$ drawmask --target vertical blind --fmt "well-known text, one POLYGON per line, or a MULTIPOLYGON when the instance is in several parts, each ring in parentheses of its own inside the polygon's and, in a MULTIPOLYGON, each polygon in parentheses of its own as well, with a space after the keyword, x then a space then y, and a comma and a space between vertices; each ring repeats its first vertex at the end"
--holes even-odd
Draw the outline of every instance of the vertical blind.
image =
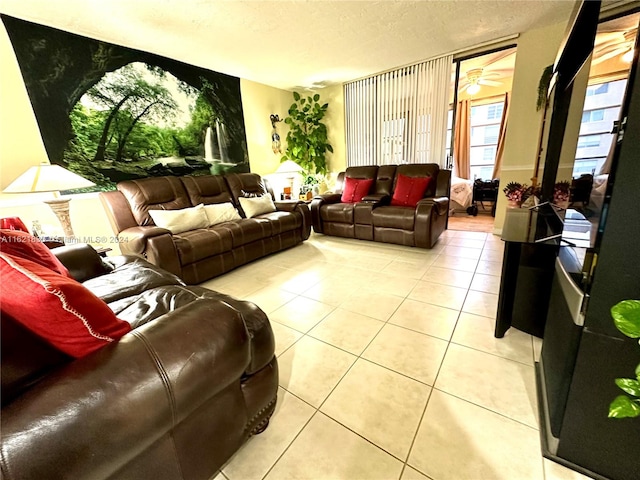
POLYGON ((445 166, 447 119, 453 57, 449 55, 430 61, 410 66, 345 84, 347 166, 396 164, 407 163, 436 163, 445 166))

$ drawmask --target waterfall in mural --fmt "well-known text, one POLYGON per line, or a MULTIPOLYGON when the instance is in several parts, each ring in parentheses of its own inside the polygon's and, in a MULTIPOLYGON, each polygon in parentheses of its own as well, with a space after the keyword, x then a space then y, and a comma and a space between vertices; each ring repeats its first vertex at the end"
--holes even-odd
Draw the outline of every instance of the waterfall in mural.
POLYGON ((226 126, 218 120, 216 120, 216 130, 219 149, 221 163, 228 163, 228 151, 227 146, 228 140, 227 135, 226 126))
POLYGON ((218 120, 216 120, 215 129, 215 133, 213 128, 209 126, 206 131, 204 144, 205 160, 210 163, 229 163, 228 148, 228 139, 226 126, 218 120))
POLYGON ((222 161, 222 157, 220 151, 218 137, 217 133, 214 133, 213 127, 207 127, 205 138, 204 146, 205 156, 205 161, 212 163, 218 163, 222 161))

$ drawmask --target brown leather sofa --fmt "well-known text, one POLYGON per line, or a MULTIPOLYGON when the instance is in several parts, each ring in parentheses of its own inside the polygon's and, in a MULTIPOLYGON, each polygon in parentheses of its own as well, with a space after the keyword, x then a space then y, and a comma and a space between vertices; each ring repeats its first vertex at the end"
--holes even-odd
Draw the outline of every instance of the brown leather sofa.
POLYGON ((315 232, 323 234, 426 248, 432 248, 447 225, 451 174, 449 170, 440 169, 437 164, 409 164, 397 166, 393 165, 349 167, 338 175, 336 186, 333 193, 316 196, 311 203, 312 224, 315 232), (391 206, 399 175, 407 177, 432 177, 422 197, 415 206, 391 206), (373 179, 368 193, 357 203, 342 202, 341 198, 347 177, 358 179, 373 179))
POLYGON ((311 221, 308 207, 301 202, 274 202, 277 210, 248 219, 242 210, 239 199, 246 195, 270 194, 273 199, 273 191, 259 175, 250 173, 211 175, 191 177, 155 177, 118 183, 116 191, 102 192, 100 196, 114 231, 120 240, 121 253, 140 255, 152 263, 180 277, 188 284, 197 284, 272 253, 297 245, 310 237, 311 221), (200 205, 220 204, 231 201, 244 218, 173 235, 169 230, 155 226, 148 210, 177 210, 200 205))
POLYGON ((261 432, 266 426, 275 407, 278 381, 278 372, 272 331, 266 315, 253 304, 199 287, 188 287, 175 276, 152 265, 139 257, 123 256, 103 261, 90 246, 81 245, 54 250, 74 277, 107 303, 119 318, 129 322, 133 329, 119 340, 81 358, 72 359, 41 340, 3 312, 1 344, 2 393, 0 469, 4 480, 105 479, 210 479, 251 435, 261 432))

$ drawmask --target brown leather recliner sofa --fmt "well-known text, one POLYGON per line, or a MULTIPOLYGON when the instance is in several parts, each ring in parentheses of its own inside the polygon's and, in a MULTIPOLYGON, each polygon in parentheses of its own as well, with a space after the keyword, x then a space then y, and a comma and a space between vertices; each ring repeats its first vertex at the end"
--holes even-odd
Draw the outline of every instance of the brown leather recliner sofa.
POLYGON ((432 248, 447 225, 448 215, 451 172, 440 168, 437 164, 409 164, 405 165, 364 166, 350 167, 338 175, 336 186, 333 193, 316 196, 311 203, 312 224, 315 232, 323 234, 426 248, 432 248), (394 205, 400 176, 427 183, 426 188, 413 205, 394 205), (362 198, 354 202, 343 202, 342 198, 348 178, 359 180, 371 180, 371 185, 362 198))
POLYGON ((75 360, 51 346, 3 311, 1 319, 2 391, 0 471, 4 480, 105 479, 203 479, 210 479, 248 438, 264 430, 275 407, 278 384, 278 371, 272 330, 266 315, 253 304, 199 287, 188 287, 177 277, 135 256, 112 257, 104 261, 86 244, 53 250, 76 280, 109 305, 119 319, 129 322, 133 328, 118 340, 75 360))
POLYGON ((240 204, 240 198, 247 196, 269 194, 273 200, 273 192, 266 181, 256 174, 242 173, 240 174, 210 175, 191 177, 155 177, 118 183, 116 191, 102 192, 100 196, 114 231, 119 238, 121 253, 140 255, 152 263, 180 277, 188 284, 197 284, 272 253, 297 245, 310 237, 311 219, 308 207, 301 202, 275 202, 276 211, 247 218, 240 204), (164 228, 157 227, 149 214, 149 210, 179 210, 203 204, 208 205, 227 203, 232 202, 243 218, 175 234, 164 228))

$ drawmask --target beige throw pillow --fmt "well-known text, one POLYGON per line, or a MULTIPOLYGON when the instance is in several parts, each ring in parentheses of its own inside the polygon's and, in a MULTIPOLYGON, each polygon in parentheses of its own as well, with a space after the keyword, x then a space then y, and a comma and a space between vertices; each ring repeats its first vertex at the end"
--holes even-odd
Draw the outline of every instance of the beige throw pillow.
POLYGON ((247 218, 252 218, 258 215, 276 211, 276 208, 271 197, 268 193, 259 197, 249 198, 239 197, 239 201, 243 210, 247 218))
POLYGON ((157 227, 168 229, 171 233, 176 234, 191 230, 209 227, 209 220, 205 211, 204 206, 201 204, 197 206, 184 209, 174 210, 149 210, 149 213, 157 227))
POLYGON ((208 218, 209 226, 210 226, 229 221, 241 219, 241 217, 233 204, 229 202, 206 205, 203 207, 208 218))

